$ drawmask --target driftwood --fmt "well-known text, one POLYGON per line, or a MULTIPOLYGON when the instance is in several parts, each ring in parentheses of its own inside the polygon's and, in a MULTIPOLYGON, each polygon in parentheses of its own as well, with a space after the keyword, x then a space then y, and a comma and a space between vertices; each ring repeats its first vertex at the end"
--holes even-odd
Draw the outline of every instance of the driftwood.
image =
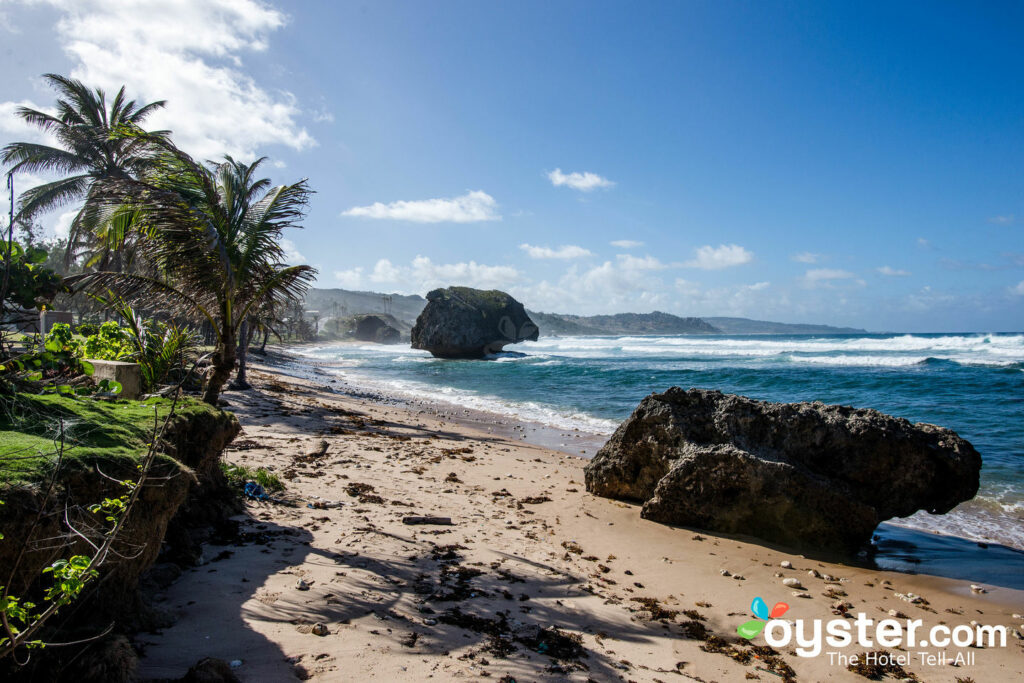
POLYGON ((409 516, 402 519, 402 523, 409 525, 452 525, 453 523, 450 517, 415 516, 409 516))

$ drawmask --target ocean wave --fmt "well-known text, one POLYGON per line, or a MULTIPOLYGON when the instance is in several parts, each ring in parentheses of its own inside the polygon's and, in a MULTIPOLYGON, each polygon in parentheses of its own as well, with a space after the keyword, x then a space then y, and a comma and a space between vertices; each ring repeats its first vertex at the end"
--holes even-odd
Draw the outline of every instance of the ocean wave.
POLYGON ((444 402, 461 407, 570 431, 575 430, 600 435, 610 435, 619 425, 618 421, 601 418, 581 412, 535 401, 513 401, 501 397, 448 386, 437 386, 410 380, 384 379, 353 373, 344 373, 345 379, 358 386, 368 389, 386 392, 403 398, 444 402))
POLYGON ((527 344, 527 348, 543 349, 552 352, 564 352, 604 350, 635 351, 657 348, 674 351, 683 350, 689 353, 717 353, 761 355, 800 352, 849 352, 853 351, 920 352, 931 350, 954 352, 973 352, 991 355, 1007 355, 1024 360, 1024 335, 958 335, 926 336, 906 335, 855 337, 770 337, 760 338, 738 337, 691 337, 685 336, 663 337, 576 337, 546 338, 527 344))
POLYGON ((1024 335, 958 335, 924 336, 906 335, 858 337, 777 337, 759 338, 737 337, 568 337, 542 340, 524 346, 530 350, 572 359, 595 359, 648 358, 653 362, 657 357, 666 358, 735 361, 800 362, 819 365, 896 367, 927 363, 953 362, 962 365, 1005 367, 1018 367, 1024 364, 1024 335))
POLYGON ((805 363, 819 365, 877 367, 907 367, 923 364, 930 359, 911 356, 805 356, 791 355, 786 359, 796 363, 805 363))
POLYGON ((933 515, 922 511, 906 518, 890 519, 887 523, 908 528, 964 538, 975 541, 992 542, 1019 549, 1024 550, 1024 522, 1019 514, 994 511, 970 501, 943 515, 933 515))

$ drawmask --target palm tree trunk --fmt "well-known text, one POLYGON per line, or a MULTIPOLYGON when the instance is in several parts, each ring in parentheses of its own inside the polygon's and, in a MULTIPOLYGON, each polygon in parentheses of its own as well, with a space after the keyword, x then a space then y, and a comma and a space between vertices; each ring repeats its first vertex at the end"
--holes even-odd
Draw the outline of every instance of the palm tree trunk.
POLYGON ((249 319, 245 319, 241 324, 239 334, 240 339, 239 341, 237 357, 238 361, 238 367, 235 379, 228 388, 240 390, 250 389, 251 387, 246 378, 248 349, 251 339, 249 319))
MULTIPOLYGON (((217 405, 222 388, 229 378, 235 366, 236 358, 236 345, 235 330, 225 329, 212 359, 213 370, 209 377, 203 397, 203 401, 211 405, 217 405)), ((224 326, 230 328, 229 324, 224 326)))
POLYGON ((266 354, 265 346, 267 345, 270 333, 269 329, 265 329, 263 334, 264 334, 262 342, 259 351, 262 356, 266 354))

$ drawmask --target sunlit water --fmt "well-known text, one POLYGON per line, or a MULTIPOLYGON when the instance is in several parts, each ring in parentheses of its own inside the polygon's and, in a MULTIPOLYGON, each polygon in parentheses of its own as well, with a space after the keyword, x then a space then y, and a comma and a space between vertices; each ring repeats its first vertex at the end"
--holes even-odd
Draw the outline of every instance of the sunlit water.
POLYGON ((337 370, 351 381, 404 396, 439 400, 559 427, 609 435, 646 394, 673 386, 709 388, 771 401, 821 401, 875 409, 908 419, 949 427, 973 443, 984 459, 979 497, 940 517, 922 513, 896 523, 1024 548, 1024 334, 957 335, 917 334, 840 336, 575 337, 547 338, 515 346, 516 352, 500 354, 490 362, 440 360, 406 346, 338 345, 304 349, 304 354, 341 363, 337 370))

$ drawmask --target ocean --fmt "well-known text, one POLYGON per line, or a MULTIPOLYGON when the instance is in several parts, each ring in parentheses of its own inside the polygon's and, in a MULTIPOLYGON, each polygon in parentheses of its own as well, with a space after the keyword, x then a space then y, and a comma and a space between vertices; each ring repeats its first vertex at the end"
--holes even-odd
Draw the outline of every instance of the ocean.
POLYGON ((676 385, 720 390, 769 401, 818 401, 875 409, 916 422, 928 422, 952 429, 975 445, 984 460, 979 495, 945 515, 917 514, 890 524, 1024 549, 1024 334, 873 334, 865 335, 548 337, 510 347, 489 362, 441 360, 407 346, 329 345, 303 348, 301 354, 330 362, 330 371, 343 375, 349 382, 403 397, 441 401, 566 430, 577 430, 603 436, 611 433, 645 395, 676 385))

